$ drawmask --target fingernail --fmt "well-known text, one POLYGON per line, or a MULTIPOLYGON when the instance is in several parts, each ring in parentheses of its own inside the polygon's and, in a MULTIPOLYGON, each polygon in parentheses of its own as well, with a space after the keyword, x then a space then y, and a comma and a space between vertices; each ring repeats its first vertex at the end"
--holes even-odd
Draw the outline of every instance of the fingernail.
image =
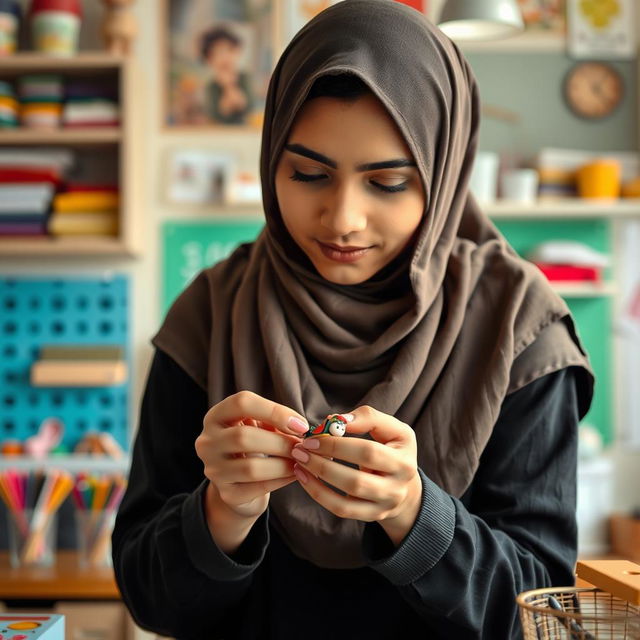
POLYGON ((352 413, 348 413, 346 414, 341 414, 348 423, 352 422, 355 418, 355 417, 352 413))
POLYGON ((304 484, 306 484, 308 480, 308 478, 306 474, 298 465, 294 465, 294 469, 293 470, 298 480, 304 484))
POLYGON ((308 462, 310 457, 308 453, 297 447, 292 448, 292 456, 299 461, 304 463, 308 462))
POLYGON ((297 417, 293 416, 288 419, 287 426, 288 428, 296 433, 302 434, 307 432, 309 428, 308 424, 297 417))
POLYGON ((318 449, 320 445, 319 439, 317 438, 308 438, 304 440, 303 439, 302 445, 304 448, 309 449, 318 449))

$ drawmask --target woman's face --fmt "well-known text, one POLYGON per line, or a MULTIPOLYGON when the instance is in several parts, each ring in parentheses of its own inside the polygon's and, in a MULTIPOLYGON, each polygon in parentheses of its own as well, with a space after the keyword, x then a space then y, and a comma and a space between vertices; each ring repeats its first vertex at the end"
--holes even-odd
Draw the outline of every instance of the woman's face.
POLYGON ((295 121, 277 167, 275 181, 277 198, 284 223, 291 236, 309 258, 322 277, 337 284, 357 284, 366 281, 401 253, 411 241, 421 219, 425 206, 424 190, 412 154, 394 122, 379 100, 370 93, 354 101, 323 97, 313 99, 304 104, 295 121))

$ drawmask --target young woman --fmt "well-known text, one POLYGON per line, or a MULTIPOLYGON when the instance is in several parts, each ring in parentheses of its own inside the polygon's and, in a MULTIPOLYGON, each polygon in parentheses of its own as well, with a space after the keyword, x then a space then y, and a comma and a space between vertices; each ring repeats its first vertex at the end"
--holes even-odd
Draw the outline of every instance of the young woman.
POLYGON ((266 228, 255 243, 240 247, 228 260, 202 272, 176 301, 153 341, 156 351, 146 388, 128 488, 113 534, 114 566, 123 597, 140 626, 179 638, 514 638, 520 635, 514 596, 529 588, 572 583, 576 551, 575 486, 577 424, 590 405, 593 381, 566 307, 534 267, 518 258, 473 200, 467 186, 477 142, 479 105, 473 74, 455 46, 416 11, 389 0, 347 0, 326 10, 300 31, 279 60, 269 88, 260 156, 266 228), (334 412, 345 415, 347 435, 303 438, 306 431, 334 412))

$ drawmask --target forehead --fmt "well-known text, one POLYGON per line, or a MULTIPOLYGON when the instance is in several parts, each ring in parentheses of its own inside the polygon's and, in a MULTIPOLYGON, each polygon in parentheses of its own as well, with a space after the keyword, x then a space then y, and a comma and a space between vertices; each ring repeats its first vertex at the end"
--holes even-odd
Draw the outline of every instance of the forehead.
POLYGON ((383 160, 399 158, 412 158, 409 148, 395 122, 383 105, 372 93, 353 100, 346 100, 330 97, 320 97, 310 100, 303 105, 297 115, 288 137, 288 142, 302 144, 337 160, 344 158, 366 161, 383 160))

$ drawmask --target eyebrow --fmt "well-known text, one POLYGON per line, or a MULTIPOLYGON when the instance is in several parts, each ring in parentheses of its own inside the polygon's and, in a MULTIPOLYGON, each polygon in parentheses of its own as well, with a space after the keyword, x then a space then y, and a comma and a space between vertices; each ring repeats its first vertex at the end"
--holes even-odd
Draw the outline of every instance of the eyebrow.
MULTIPOLYGON (((285 149, 295 154, 300 155, 319 162, 334 169, 338 169, 338 163, 325 155, 299 144, 286 144, 285 149)), ((356 170, 362 172, 375 170, 408 167, 417 167, 416 162, 404 158, 361 164, 356 167, 356 170)))

